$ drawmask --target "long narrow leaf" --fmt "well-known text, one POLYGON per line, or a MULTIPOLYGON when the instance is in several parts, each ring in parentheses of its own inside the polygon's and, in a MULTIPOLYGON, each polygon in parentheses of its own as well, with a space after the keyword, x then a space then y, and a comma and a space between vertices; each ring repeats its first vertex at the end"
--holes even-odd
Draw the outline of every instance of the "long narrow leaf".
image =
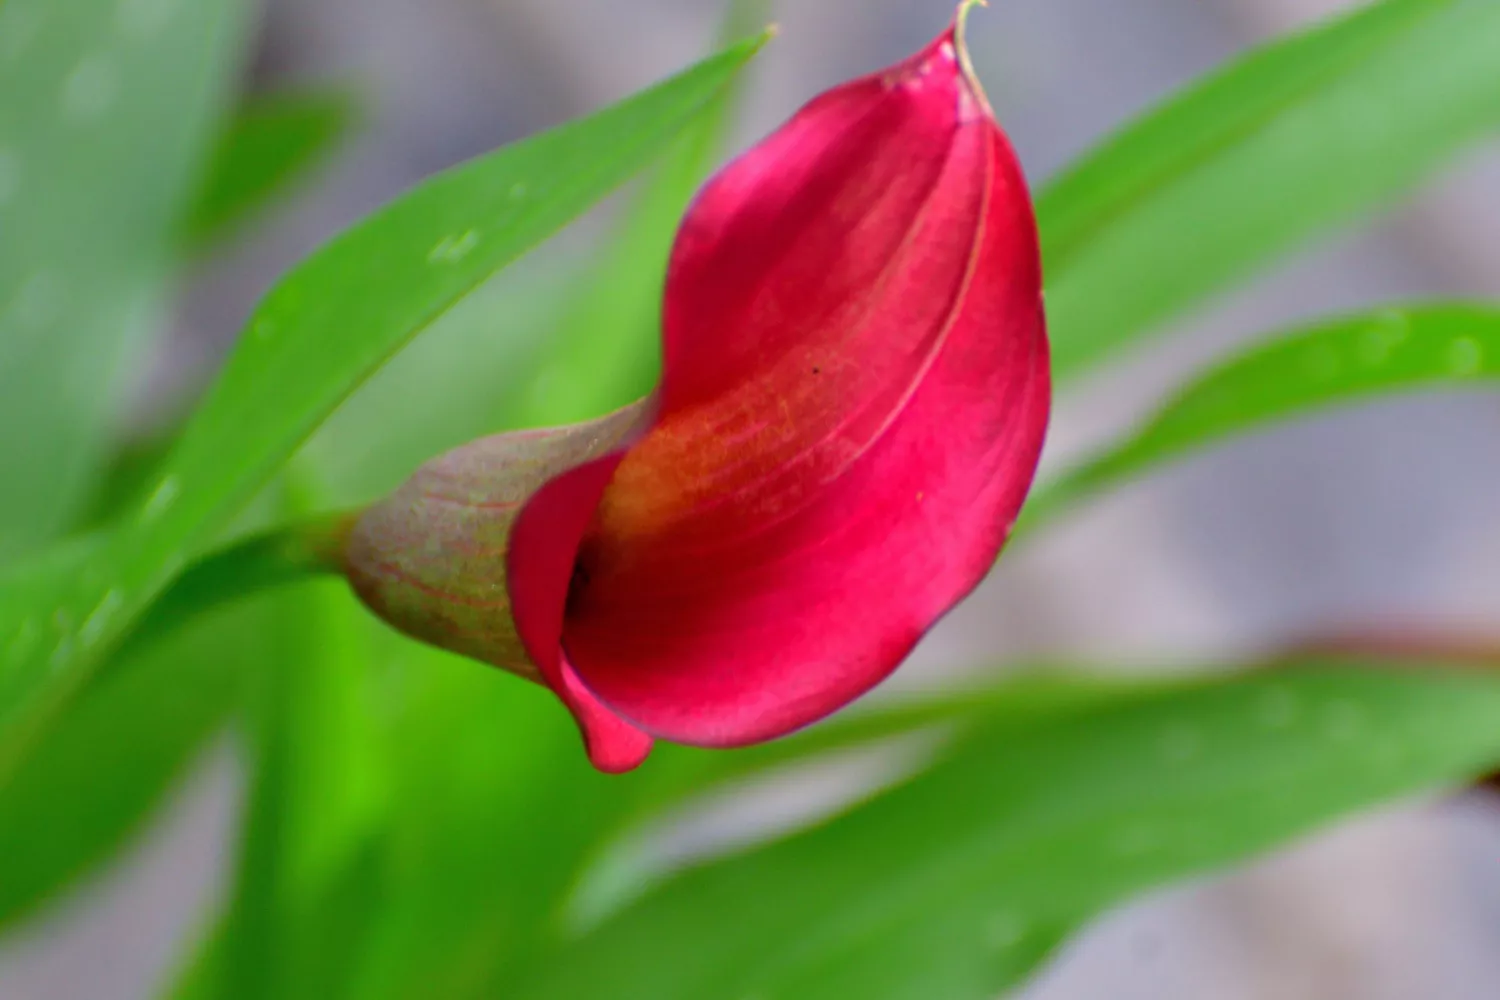
POLYGON ((1039 205, 1049 275, 1048 301, 1059 378, 1077 375, 1145 333, 1315 235, 1387 203, 1463 148, 1500 127, 1500 6, 1488 0, 1385 0, 1358 9, 1308 35, 1281 40, 1210 78, 1133 124, 1046 188, 1039 205))
POLYGON ((192 247, 201 247, 216 242, 257 209, 282 192, 330 150, 348 132, 354 120, 354 103, 346 93, 335 91, 283 92, 255 97, 238 108, 218 140, 188 217, 186 238, 192 247))
POLYGON ((509 993, 525 1000, 555 1000, 583 996, 650 996, 655 1000, 764 996, 800 1000, 855 996, 876 1000, 987 1000, 1027 976, 1063 936, 1131 893, 1253 856, 1348 813, 1405 795, 1458 785, 1500 760, 1500 682, 1490 677, 1327 669, 1303 663, 1297 670, 1200 683, 1062 718, 1055 724, 983 731, 933 769, 816 829, 679 876, 542 963, 536 980, 509 993))
POLYGON ((1487 384, 1500 375, 1500 308, 1454 304, 1385 309, 1369 314, 1339 319, 1311 329, 1278 337, 1223 362, 1187 385, 1138 431, 1041 490, 1027 506, 1017 530, 1031 532, 1081 500, 1149 474, 1164 465, 1246 433, 1313 414, 1335 405, 1371 400, 1397 393, 1487 384))
POLYGON ((128 377, 161 318, 161 300, 174 258, 177 222, 238 65, 247 5, 236 0, 199 0, 179 5, 121 4, 113 0, 10 0, 0 7, 0 428, 0 561, 37 549, 70 525, 93 488, 128 377))

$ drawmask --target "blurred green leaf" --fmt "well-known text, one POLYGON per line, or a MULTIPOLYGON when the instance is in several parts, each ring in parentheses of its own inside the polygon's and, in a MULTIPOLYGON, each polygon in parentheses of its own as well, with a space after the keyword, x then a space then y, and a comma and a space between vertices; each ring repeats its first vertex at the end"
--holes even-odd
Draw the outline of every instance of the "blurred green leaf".
POLYGON ((1453 304, 1395 308, 1334 320, 1311 329, 1278 337, 1214 366, 1184 387, 1137 432, 1043 488, 1028 504, 1016 530, 1028 533, 1086 497, 1120 486, 1184 456, 1256 430, 1312 414, 1332 406, 1425 389, 1483 385, 1500 375, 1500 308, 1453 304))
POLYGON ((633 786, 594 771, 581 753, 575 725, 546 690, 479 667, 470 662, 389 635, 391 659, 402 680, 393 698, 401 705, 390 729, 392 793, 382 905, 356 995, 363 1000, 414 1000, 437 995, 449 1000, 489 998, 559 930, 561 905, 583 862, 608 832, 633 786))
POLYGON ((101 553, 78 573, 65 575, 25 567, 0 580, 0 633, 20 637, 4 648, 0 671, 0 776, 85 680, 101 655, 123 635, 192 555, 205 547, 338 403, 401 345, 489 275, 546 237, 645 163, 703 110, 763 43, 762 38, 746 42, 608 110, 498 151, 436 177, 344 233, 285 276, 259 307, 241 343, 187 427, 139 512, 110 536, 101 553))
POLYGON ((659 743, 647 764, 631 778, 647 786, 637 794, 637 816, 728 785, 828 759, 834 754, 870 748, 917 733, 958 734, 977 726, 1002 724, 1009 727, 1042 724, 1095 707, 1102 702, 1145 697, 1179 682, 1170 678, 1141 679, 1106 669, 1085 669, 1077 665, 1015 667, 982 683, 852 707, 801 732, 771 742, 726 752, 659 743))
MULTIPOLYGON (((293 597, 265 596, 224 608, 212 597, 230 587, 246 597, 307 573, 289 574, 274 536, 258 536, 185 573, 69 712, 37 740, 0 787, 0 927, 22 916, 106 862, 144 823, 213 735, 221 731, 232 711, 243 706, 246 683, 283 661, 279 632, 295 620, 293 597), (184 614, 184 605, 196 607, 196 613, 184 614)), ((244 515, 249 523, 278 519, 288 513, 279 494, 267 494, 244 515)), ((63 565, 83 565, 98 546, 99 536, 89 536, 57 551, 63 565)), ((296 540, 280 539, 295 550, 296 540)))
POLYGON ((236 68, 247 13, 239 0, 207 0, 173 5, 107 0, 10 0, 0 7, 0 258, 0 426, 10 429, 0 440, 0 561, 36 548, 58 534, 78 512, 92 488, 122 390, 160 315, 161 297, 173 259, 175 227, 184 207, 182 194, 204 154, 236 68))
POLYGON ((284 527, 254 533, 193 563, 162 592, 126 640, 126 649, 147 645, 218 608, 288 585, 339 572, 341 540, 351 518, 336 515, 298 521, 284 527))
POLYGON ((1500 6, 1488 0, 1386 0, 1360 8, 1306 35, 1277 42, 1202 82, 1130 126, 1045 188, 1039 200, 1056 371, 1061 379, 1079 374, 1136 337, 1309 238, 1388 202, 1464 147, 1500 126, 1500 6))
POLYGON ((186 224, 188 244, 197 248, 220 240, 254 211, 284 192, 292 182, 322 159, 347 134, 357 116, 353 97, 341 91, 311 91, 257 95, 241 106, 219 138, 186 224))
POLYGON ((338 583, 324 583, 286 594, 287 616, 277 637, 283 647, 278 658, 259 673, 250 739, 252 786, 243 832, 235 895, 227 915, 214 969, 219 978, 210 995, 240 999, 305 997, 320 1000, 347 994, 363 933, 375 916, 368 906, 343 906, 350 891, 369 904, 380 881, 371 849, 385 804, 382 771, 374 740, 374 711, 365 701, 370 654, 368 618, 338 583), (349 885, 351 871, 367 884, 349 885))
POLYGON ((41 741, 0 791, 0 927, 28 914, 38 905, 112 857, 141 827, 213 734, 221 730, 239 699, 242 679, 272 663, 267 638, 279 625, 274 602, 255 601, 204 618, 157 646, 139 651, 116 664, 41 741))
POLYGON ((298 454, 298 465, 317 470, 331 490, 331 501, 338 506, 361 507, 390 492, 433 456, 498 430, 497 420, 519 370, 528 371, 535 361, 535 345, 552 331, 557 302, 567 293, 572 275, 557 264, 568 255, 554 242, 501 274, 497 279, 463 301, 365 384, 324 423, 298 454))
POLYGON ((1321 668, 1301 663, 1282 672, 1203 682, 1094 708, 1043 726, 993 726, 971 735, 930 770, 812 830, 671 879, 576 943, 540 960, 538 977, 508 993, 526 1000, 588 996, 649 996, 656 1000, 765 996, 799 1000, 856 996, 873 1000, 986 1000, 1023 979, 1065 935, 1137 891, 1251 857, 1348 813, 1401 796, 1461 783, 1500 761, 1500 681, 1486 677, 1321 668))

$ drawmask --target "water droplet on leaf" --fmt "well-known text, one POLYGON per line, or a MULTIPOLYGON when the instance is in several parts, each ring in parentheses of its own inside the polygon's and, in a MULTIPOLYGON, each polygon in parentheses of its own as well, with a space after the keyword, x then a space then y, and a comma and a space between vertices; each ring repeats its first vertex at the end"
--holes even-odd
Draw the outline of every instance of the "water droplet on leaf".
POLYGON ((111 620, 123 604, 123 596, 118 589, 110 589, 90 613, 80 628, 79 637, 83 645, 90 646, 96 643, 104 634, 111 620))
POLYGON ((180 480, 175 476, 169 475, 161 480, 148 499, 141 513, 141 521, 150 521, 159 517, 169 509, 176 500, 181 488, 180 480))
POLYGON ((478 231, 471 229, 460 235, 446 237, 430 251, 427 258, 430 263, 456 263, 462 260, 478 245, 480 238, 478 231))

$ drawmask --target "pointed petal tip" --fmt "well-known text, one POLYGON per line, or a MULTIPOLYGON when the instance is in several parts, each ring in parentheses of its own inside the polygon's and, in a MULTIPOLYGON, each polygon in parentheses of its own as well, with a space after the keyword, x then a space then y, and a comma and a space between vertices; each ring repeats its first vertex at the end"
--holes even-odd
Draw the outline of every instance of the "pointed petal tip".
POLYGON ((937 69, 938 78, 958 89, 959 120, 968 121, 986 117, 993 120, 995 116, 972 62, 966 39, 967 16, 977 6, 988 6, 988 0, 963 0, 948 27, 916 54, 887 72, 886 79, 891 82, 902 81, 916 82, 926 79, 937 69))
POLYGON ((633 737, 625 740, 602 740, 585 734, 585 747, 591 765, 601 773, 613 775, 626 774, 640 767, 648 757, 653 747, 652 738, 632 729, 633 737))
POLYGON ((571 666, 564 662, 558 693, 574 717, 582 736, 590 763, 599 771, 610 774, 621 774, 636 769, 646 760, 653 746, 653 738, 614 713, 594 696, 583 684, 571 666))

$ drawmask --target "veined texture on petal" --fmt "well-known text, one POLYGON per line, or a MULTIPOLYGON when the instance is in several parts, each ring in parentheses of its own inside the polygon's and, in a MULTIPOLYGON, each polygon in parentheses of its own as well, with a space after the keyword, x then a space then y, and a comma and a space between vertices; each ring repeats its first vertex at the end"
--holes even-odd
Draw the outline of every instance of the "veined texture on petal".
MULTIPOLYGON (((664 305, 664 374, 653 426, 627 449, 556 476, 531 497, 514 528, 507 579, 519 637, 554 687, 571 684, 640 731, 686 743, 727 747, 768 739, 812 722, 864 693, 888 675, 928 629, 984 577, 1003 545, 1031 483, 1049 417, 1050 391, 1037 233, 1022 171, 967 67, 957 27, 899 66, 828 92, 708 183, 683 223, 670 266, 664 305)), ((584 728, 615 724, 581 717, 584 728)))
POLYGON ((380 618, 416 639, 487 662, 552 688, 584 726, 591 758, 602 770, 626 770, 639 764, 649 751, 651 739, 602 708, 584 689, 556 669, 542 671, 518 638, 505 574, 514 524, 529 498, 560 473, 620 451, 649 424, 655 401, 648 399, 603 418, 574 426, 497 435, 466 444, 425 464, 393 494, 362 513, 346 542, 345 572, 355 592, 380 618))

